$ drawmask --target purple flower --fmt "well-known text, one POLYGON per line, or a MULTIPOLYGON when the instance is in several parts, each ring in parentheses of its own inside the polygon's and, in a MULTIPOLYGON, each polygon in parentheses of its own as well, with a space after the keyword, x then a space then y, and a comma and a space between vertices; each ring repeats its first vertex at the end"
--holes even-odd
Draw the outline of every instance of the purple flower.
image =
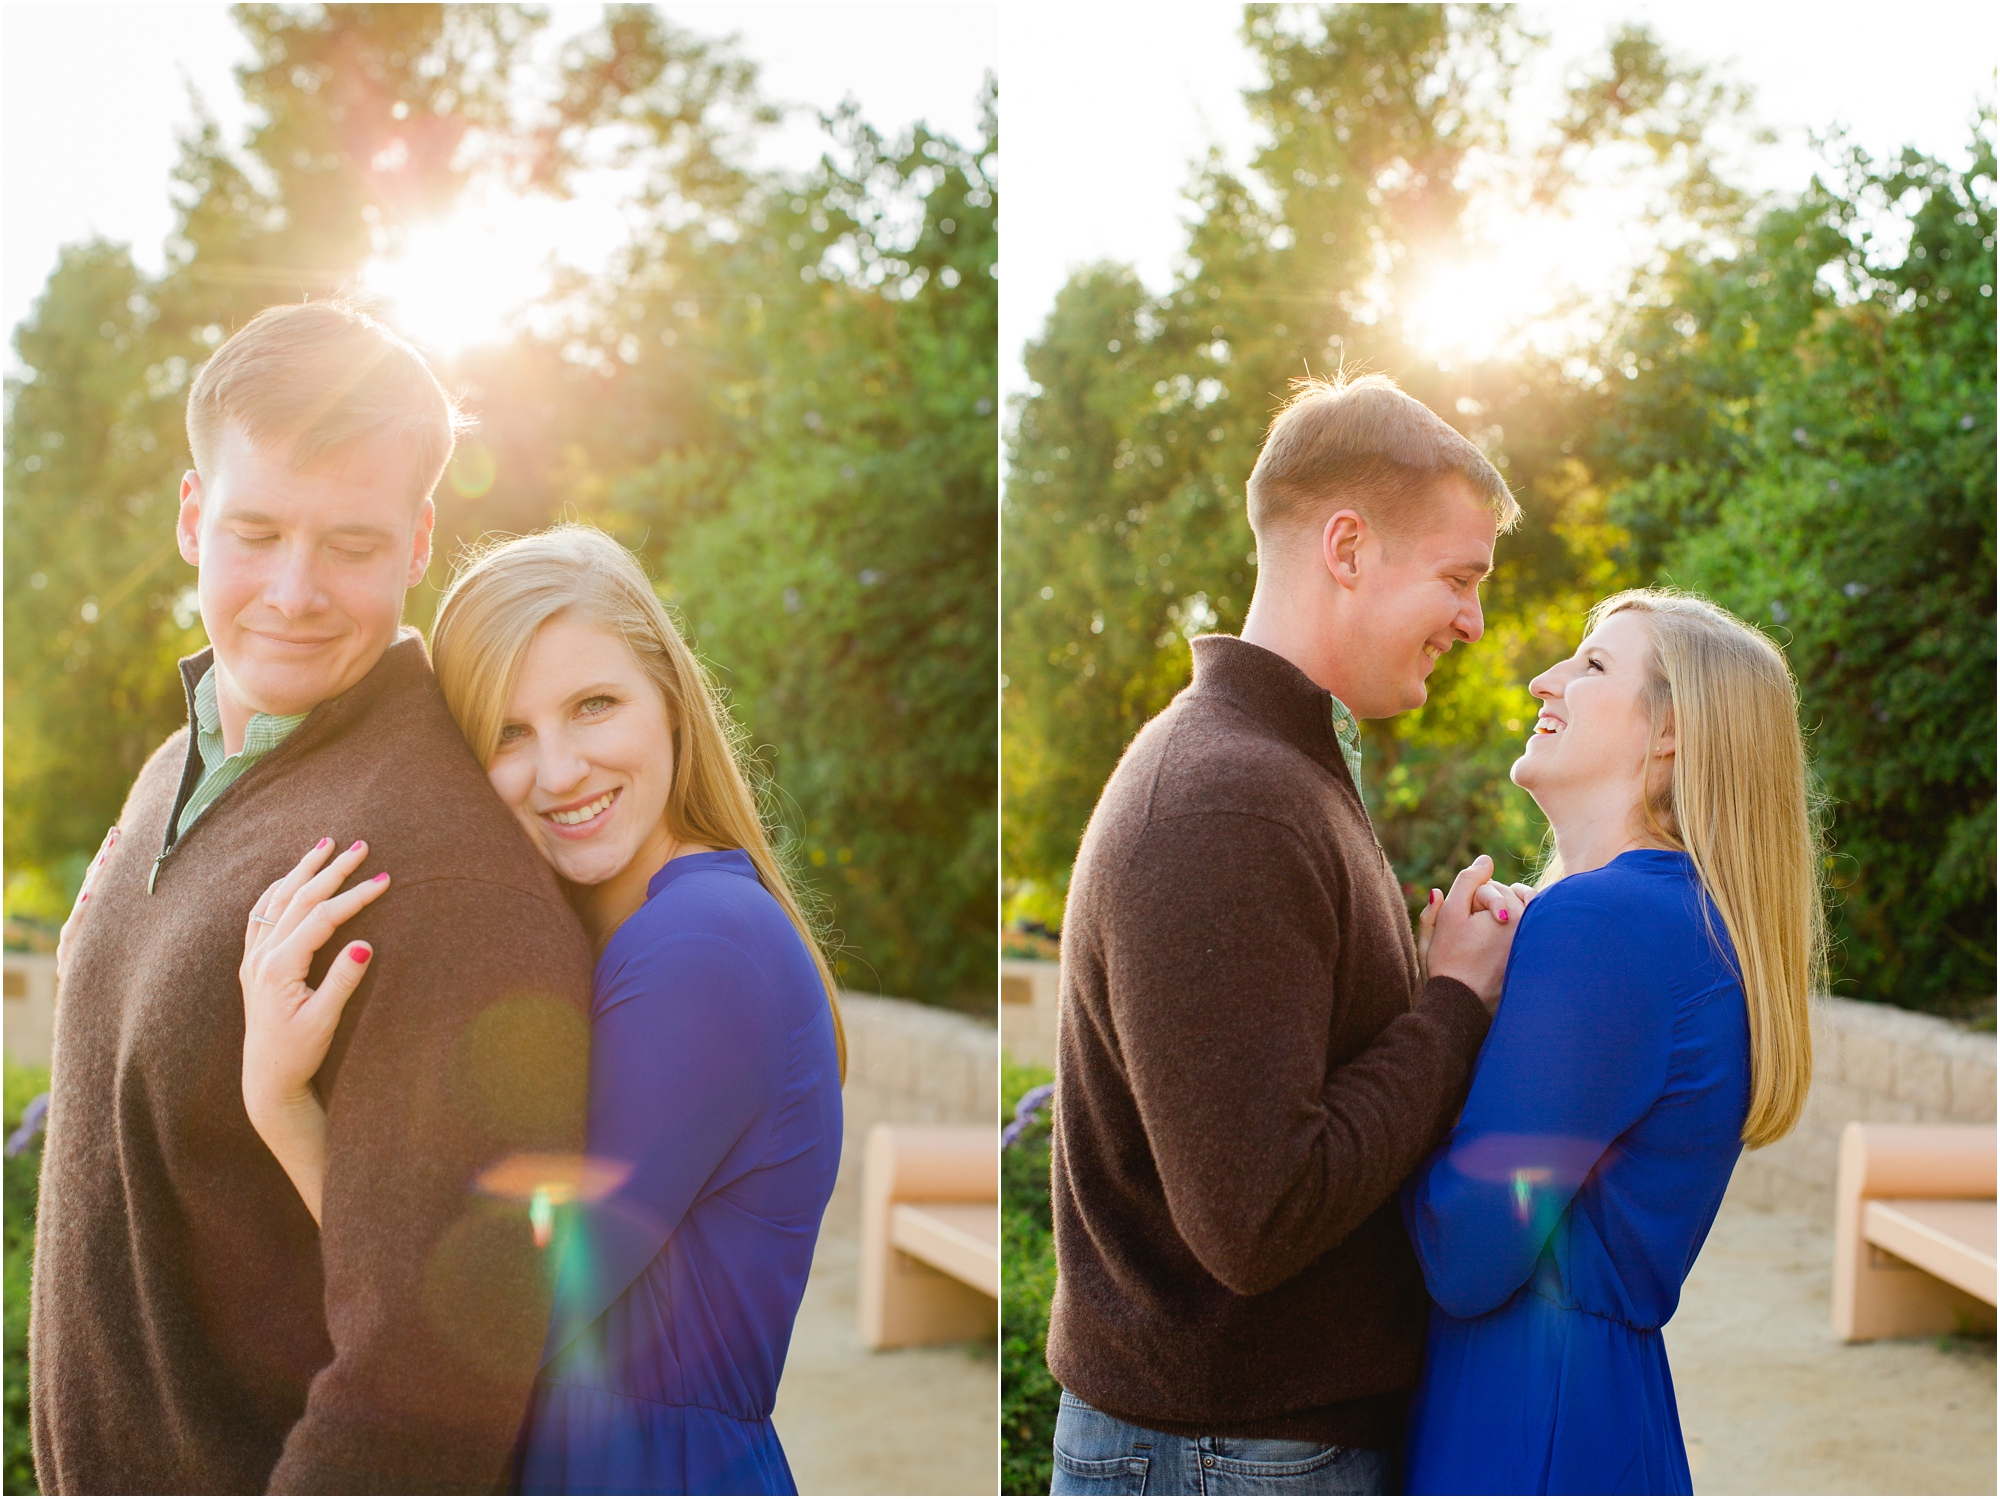
POLYGON ((50 1096, 45 1092, 34 1098, 25 1108, 20 1126, 8 1137, 5 1146, 5 1155, 10 1159, 22 1153, 42 1130, 45 1123, 50 1096))
POLYGON ((1028 1127, 1035 1122, 1043 1106, 1047 1104, 1054 1092, 1053 1083, 1035 1087, 1023 1095, 1018 1101, 1013 1120, 1002 1133, 1002 1148, 1013 1146, 1028 1127))

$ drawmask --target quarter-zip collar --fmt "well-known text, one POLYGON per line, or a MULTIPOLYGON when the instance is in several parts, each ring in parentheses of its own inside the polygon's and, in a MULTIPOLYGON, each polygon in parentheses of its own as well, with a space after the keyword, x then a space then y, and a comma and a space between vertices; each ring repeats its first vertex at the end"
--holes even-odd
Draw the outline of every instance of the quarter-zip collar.
POLYGON ((1282 656, 1234 636, 1205 635, 1193 639, 1194 676, 1189 692, 1224 699, 1315 761, 1346 786, 1359 804, 1361 795, 1336 731, 1331 695, 1282 656))
POLYGON ((164 865, 181 844, 194 837, 243 786, 257 782, 336 735, 346 732, 385 698, 396 693, 431 671, 423 636, 411 626, 401 626, 398 635, 365 676, 348 691, 314 706, 302 724, 233 783, 182 835, 176 832, 180 817, 205 771, 199 751, 200 728, 195 698, 197 686, 215 659, 212 646, 178 662, 188 712, 188 742, 182 777, 167 822, 163 843, 147 879, 148 894, 155 890, 164 865))

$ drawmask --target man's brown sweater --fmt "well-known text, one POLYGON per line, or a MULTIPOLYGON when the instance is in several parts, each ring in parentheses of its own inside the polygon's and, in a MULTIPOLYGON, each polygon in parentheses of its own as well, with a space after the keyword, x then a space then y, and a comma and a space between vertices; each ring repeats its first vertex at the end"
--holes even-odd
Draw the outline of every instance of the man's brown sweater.
MULTIPOLYGON (((419 638, 407 632, 355 688, 325 703, 170 843, 170 822, 202 773, 185 729, 168 740, 141 771, 119 820, 123 833, 80 920, 60 993, 34 1271, 30 1357, 36 1470, 46 1493, 489 1492, 503 1488, 546 1330, 548 1291, 524 1206, 481 1195, 475 1177, 516 1152, 580 1150, 588 1047, 589 944, 549 870, 492 792, 446 709, 419 638), (329 1117, 322 1231, 250 1124, 239 1092, 244 1006, 237 976, 248 914, 259 895, 323 836, 371 844, 363 875, 390 870, 393 885, 320 952, 315 984, 345 940, 366 939, 376 952, 316 1083, 329 1117)), ((181 666, 190 692, 211 659, 207 651, 181 666)))
POLYGON ((1081 845, 1064 922, 1052 1205, 1059 1275, 1047 1346, 1048 1366, 1066 1388, 1109 1414, 1171 1434, 1294 1438, 1357 1446, 1393 1447, 1419 1364, 1428 1302, 1393 1194, 1453 1118, 1489 1019, 1474 992, 1450 978, 1420 983, 1415 947, 1397 882, 1338 749, 1328 695, 1283 658, 1230 636, 1194 640, 1194 683, 1139 734, 1109 781, 1081 845))

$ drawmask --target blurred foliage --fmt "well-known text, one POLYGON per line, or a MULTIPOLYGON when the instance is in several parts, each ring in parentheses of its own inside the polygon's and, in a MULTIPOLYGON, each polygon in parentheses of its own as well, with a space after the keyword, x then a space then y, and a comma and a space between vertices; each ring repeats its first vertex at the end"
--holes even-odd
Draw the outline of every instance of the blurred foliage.
MULTIPOLYGON (((0 1239, 4 1239, 4 1328, 4 1447, 4 1489, 7 1494, 38 1494, 33 1464, 28 1385, 27 1344, 30 1281, 41 1146, 39 1136, 24 1151, 4 1159, 4 1196, 0 1198, 0 1239)), ((7 1059, 4 1076, 4 1132, 9 1135, 20 1125, 23 1111, 32 1099, 48 1090, 48 1068, 23 1066, 7 1059)))
POLYGON ((1636 318, 1625 339, 1640 371, 1604 437, 1605 460, 1633 477, 1611 490, 1611 510, 1650 553, 1647 569, 1714 597, 1783 641, 1798 678, 1818 769, 1831 800, 1837 991, 1954 1011, 1994 992, 1995 225, 1991 128, 1974 135, 1971 165, 1960 173, 1911 151, 1882 164, 1851 150, 1794 202, 1766 214, 1743 254, 1678 260, 1661 280, 1665 295, 1636 318))
POLYGON ((1643 28, 1623 28, 1537 137, 1526 138, 1511 90, 1538 40, 1504 7, 1410 6, 1247 7, 1243 36, 1267 81, 1246 96, 1266 140, 1242 175, 1213 155, 1193 179, 1189 238, 1172 287, 1155 295, 1126 267, 1099 264, 1074 273, 1024 358, 1030 385, 1014 413, 1003 507, 1003 861, 1008 915, 1057 924, 1077 843, 1101 788, 1132 735, 1188 681, 1192 635, 1240 628, 1256 579, 1242 492, 1270 416, 1302 371, 1381 370, 1464 431, 1501 467, 1525 511, 1485 592, 1486 638, 1439 661, 1424 710, 1364 725, 1364 793, 1411 902, 1483 851, 1512 879, 1538 863, 1544 820, 1506 776, 1532 720, 1528 678, 1574 648, 1588 604, 1620 587, 1661 580, 1713 594, 1789 646, 1832 817, 1840 991, 1946 1010, 1993 988, 1992 153, 1962 177, 1914 154, 1880 168, 1851 155, 1789 199, 1762 200, 1731 182, 1733 153, 1762 139, 1746 122, 1747 91, 1670 57, 1643 28), (1576 214, 1603 181, 1642 188, 1650 253, 1618 308, 1561 347, 1521 339, 1501 357, 1458 363, 1429 350, 1406 316, 1434 267, 1476 259, 1482 231, 1476 197, 1576 214))
MULTIPOLYGON (((1002 1264, 1001 1423, 1001 1494, 1048 1494, 1053 1470, 1052 1443, 1061 1390, 1046 1367, 1044 1343, 1056 1277, 1051 1215, 1049 1107, 1001 1153, 1002 1264)), ((1018 1063, 1002 1053, 1001 1122, 1009 1122, 1023 1093, 1054 1080, 1048 1068, 1018 1063)))
POLYGON ((202 359, 234 328, 273 302, 353 291, 362 265, 447 211, 473 181, 559 197, 607 162, 632 181, 633 252, 603 278, 570 278, 512 338, 433 363, 481 423, 440 485, 437 559, 408 616, 427 624, 457 543, 571 516, 598 521, 642 553, 743 722, 804 885, 818 891, 846 984, 981 1009, 991 1005, 991 869, 996 847, 992 512, 996 470, 994 95, 988 80, 984 140, 960 144, 922 128, 889 142, 848 111, 825 118, 826 154, 813 170, 761 175, 743 165, 755 133, 775 120, 748 60, 639 6, 615 6, 560 53, 558 77, 524 80, 528 43, 546 16, 521 6, 237 6, 255 55, 238 76, 262 123, 237 147, 198 109, 176 172, 179 221, 163 277, 146 278, 116 244, 71 245, 15 340, 25 374, 7 386, 5 553, 8 915, 59 922, 68 861, 89 857, 144 758, 185 716, 173 660, 203 645, 192 582, 173 541, 187 385, 202 359))

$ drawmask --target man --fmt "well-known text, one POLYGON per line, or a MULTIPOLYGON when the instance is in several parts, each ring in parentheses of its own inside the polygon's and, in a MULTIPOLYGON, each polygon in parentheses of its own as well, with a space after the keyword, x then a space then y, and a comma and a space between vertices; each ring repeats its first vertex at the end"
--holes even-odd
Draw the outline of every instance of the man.
POLYGON ((490 1492, 503 1487, 546 1330, 545 1278, 524 1204, 480 1193, 480 1174, 507 1158, 581 1149, 590 952, 553 878, 487 784, 444 706, 418 635, 399 627, 404 595, 429 565, 433 490, 451 453, 458 418, 417 353, 366 317, 334 304, 269 309, 221 347, 191 388, 178 539, 197 580, 209 649, 181 663, 190 719, 142 769, 65 941, 33 1291, 31 1362, 35 1462, 45 1492, 490 1492), (322 837, 369 844, 367 872, 390 871, 392 887, 323 950, 313 981, 352 938, 373 951, 317 1084, 329 1119, 322 1231, 246 1118, 241 1092, 243 934, 259 894, 322 837))
POLYGON ((1139 734, 1107 784, 1079 849, 1063 933, 1060 1056, 1054 1119, 1053 1200, 1059 1275, 1046 1353, 1065 1392, 1056 1432, 1056 1493, 1101 1492, 1093 1481, 1145 1471, 1146 1493, 1211 1493, 1219 1476, 1273 1493, 1381 1492, 1392 1480, 1405 1396, 1417 1376, 1428 1301, 1394 1201, 1396 1189, 1451 1123, 1497 1000, 1512 926, 1473 902, 1492 870, 1484 858, 1460 876, 1438 914, 1424 978, 1398 885, 1360 798, 1357 723, 1422 706, 1435 660, 1483 632, 1477 590, 1491 569, 1494 538, 1519 515, 1502 479, 1469 442, 1383 377, 1304 386, 1274 422, 1247 489, 1260 572, 1242 636, 1195 639, 1193 684, 1139 734))

